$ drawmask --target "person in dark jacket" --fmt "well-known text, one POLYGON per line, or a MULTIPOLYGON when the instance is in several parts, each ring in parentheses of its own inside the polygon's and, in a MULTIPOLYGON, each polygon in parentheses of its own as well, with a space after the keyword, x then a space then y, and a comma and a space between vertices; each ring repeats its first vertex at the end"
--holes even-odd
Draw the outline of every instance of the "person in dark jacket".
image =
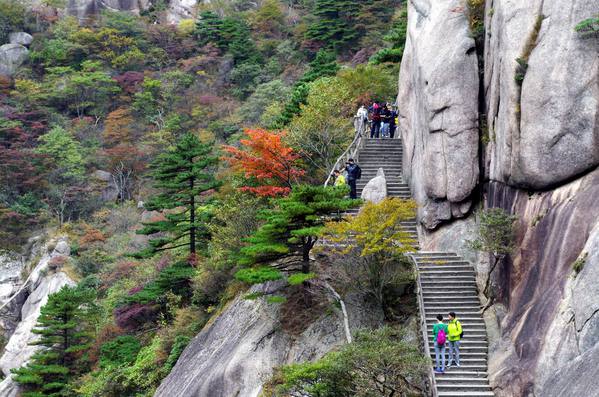
POLYGON ((372 106, 368 110, 370 114, 371 122, 371 129, 370 138, 379 138, 380 129, 381 123, 381 111, 382 109, 378 102, 374 102, 372 106))
POLYGON ((381 136, 382 138, 386 138, 390 137, 390 125, 392 116, 391 111, 388 107, 388 105, 384 104, 381 111, 381 136))
POLYGON ((394 138, 397 127, 397 122, 396 122, 398 115, 398 111, 396 107, 393 107, 391 111, 390 129, 389 134, 390 132, 390 138, 394 138))
POLYGON ((350 187, 350 199, 357 199, 357 191, 356 184, 357 180, 361 178, 361 170, 359 166, 355 163, 353 159, 350 158, 346 164, 347 178, 347 182, 350 187))

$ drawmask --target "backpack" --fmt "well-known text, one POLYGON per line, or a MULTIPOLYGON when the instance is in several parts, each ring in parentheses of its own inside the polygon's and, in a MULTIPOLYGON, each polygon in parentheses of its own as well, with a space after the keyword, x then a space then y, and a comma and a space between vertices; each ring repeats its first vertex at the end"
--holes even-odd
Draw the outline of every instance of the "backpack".
POLYGON ((361 168, 357 165, 356 166, 356 174, 355 172, 356 179, 360 179, 361 177, 361 172, 362 172, 361 168))
POLYGON ((460 332, 460 336, 459 334, 460 339, 462 339, 464 334, 463 329, 460 322, 458 320, 457 324, 459 325, 460 332))
POLYGON ((442 328, 438 331, 437 336, 437 345, 440 346, 444 345, 446 342, 446 336, 445 332, 443 328, 442 328))

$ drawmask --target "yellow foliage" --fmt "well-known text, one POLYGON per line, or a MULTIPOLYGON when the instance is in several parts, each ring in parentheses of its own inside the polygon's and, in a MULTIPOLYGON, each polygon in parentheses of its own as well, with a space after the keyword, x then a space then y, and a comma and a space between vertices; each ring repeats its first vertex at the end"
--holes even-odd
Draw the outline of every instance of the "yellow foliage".
POLYGON ((187 36, 191 36, 195 28, 196 22, 194 19, 185 19, 180 21, 177 27, 179 32, 183 35, 187 36))
POLYGON ((383 253, 396 255, 414 251, 414 247, 417 243, 401 225, 401 221, 407 221, 415 218, 417 205, 415 201, 395 198, 388 198, 377 204, 369 202, 365 204, 359 214, 354 217, 349 217, 340 222, 329 222, 326 226, 323 236, 327 240, 337 243, 346 243, 347 245, 338 249, 341 254, 346 254, 357 248, 361 256, 383 253), (348 237, 354 238, 348 240, 348 237))

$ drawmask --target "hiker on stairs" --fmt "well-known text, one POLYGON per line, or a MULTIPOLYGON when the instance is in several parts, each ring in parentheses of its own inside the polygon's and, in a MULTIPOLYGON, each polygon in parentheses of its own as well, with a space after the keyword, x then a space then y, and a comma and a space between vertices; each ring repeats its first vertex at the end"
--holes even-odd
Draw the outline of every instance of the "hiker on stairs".
POLYGON ((462 337, 463 333, 461 324, 457 318, 455 312, 450 312, 449 315, 448 331, 449 351, 449 359, 447 368, 451 368, 452 361, 458 367, 460 367, 460 341, 462 337))
POLYGON ((342 174, 340 170, 336 170, 335 169, 334 174, 335 179, 334 186, 345 186, 346 184, 346 179, 344 175, 342 174))
POLYGON ((351 157, 346 164, 347 178, 347 182, 350 187, 350 199, 357 199, 357 189, 356 184, 357 180, 361 178, 361 168, 356 164, 351 157))
POLYGON ((448 332, 448 326, 443 321, 443 316, 439 314, 437 317, 437 323, 433 327, 433 339, 435 350, 435 358, 436 362, 435 371, 441 374, 445 372, 446 355, 446 343, 448 332))

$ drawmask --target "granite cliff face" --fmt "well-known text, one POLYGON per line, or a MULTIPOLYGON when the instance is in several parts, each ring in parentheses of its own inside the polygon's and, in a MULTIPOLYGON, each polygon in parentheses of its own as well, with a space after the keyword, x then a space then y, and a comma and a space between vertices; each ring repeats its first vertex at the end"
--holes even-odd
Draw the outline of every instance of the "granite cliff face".
POLYGON ((37 348, 28 344, 39 337, 31 332, 37 322, 41 307, 45 305, 49 295, 58 291, 65 285, 75 285, 68 275, 59 269, 53 269, 52 260, 58 257, 67 257, 71 254, 67 238, 60 237, 43 244, 39 242, 39 238, 32 241, 27 254, 23 256, 13 254, 0 258, 0 289, 3 293, 0 298, 3 332, 8 341, 0 357, 0 368, 5 378, 0 384, 0 395, 4 397, 18 396, 18 387, 11 379, 11 369, 25 365, 37 348), (25 270, 28 260, 34 260, 33 268, 28 274, 25 270))
MULTIPOLYGON (((346 343, 343 315, 339 309, 319 311, 315 318, 305 319, 309 323, 301 333, 293 335, 286 331, 281 321, 281 305, 267 303, 265 299, 247 300, 240 296, 228 305, 223 312, 219 315, 196 336, 182 354, 176 365, 156 392, 155 397, 193 397, 218 396, 256 397, 260 395, 263 382, 269 378, 276 366, 296 362, 318 359, 335 347, 346 343)), ((365 304, 363 297, 356 296, 347 303, 349 323, 352 330, 379 325, 382 321, 382 313, 365 304)), ((284 294, 286 282, 275 282, 255 287, 249 292, 258 292, 284 294)), ((333 308, 334 299, 329 295, 329 303, 333 308)))
POLYGON ((460 0, 448 0, 436 1, 421 0, 409 2, 409 18, 408 31, 399 84, 399 128, 404 144, 404 178, 410 183, 414 196, 421 206, 420 215, 422 222, 432 230, 441 222, 465 216, 471 208, 471 196, 478 181, 478 89, 479 85, 477 61, 474 41, 470 36, 467 19, 460 0))
POLYGON ((497 396, 557 396, 577 389, 580 396, 594 388, 599 344, 597 326, 599 273, 596 253, 599 230, 599 55, 599 41, 596 36, 583 37, 573 29, 581 21, 599 13, 598 3, 580 0, 533 1, 487 0, 485 6, 484 54, 479 63, 483 78, 480 90, 475 51, 468 51, 468 8, 465 1, 438 1, 414 0, 409 2, 409 37, 400 75, 399 95, 406 176, 420 205, 422 248, 458 251, 476 263, 481 284, 488 271, 487 258, 468 253, 465 240, 472 239, 477 220, 473 214, 458 220, 469 210, 464 203, 476 196, 475 207, 501 207, 518 216, 517 248, 492 276, 492 283, 497 302, 486 315, 491 342, 490 375, 497 396), (430 109, 442 109, 444 130, 469 131, 477 129, 476 119, 486 120, 473 142, 469 139, 452 148, 446 139, 440 147, 437 143, 436 113, 430 109), (585 265, 578 274, 572 269, 575 262, 585 265), (437 107, 434 98, 447 98, 437 107), (456 211, 457 203, 464 205, 464 212, 456 211), (450 191, 466 194, 453 196, 450 191))

